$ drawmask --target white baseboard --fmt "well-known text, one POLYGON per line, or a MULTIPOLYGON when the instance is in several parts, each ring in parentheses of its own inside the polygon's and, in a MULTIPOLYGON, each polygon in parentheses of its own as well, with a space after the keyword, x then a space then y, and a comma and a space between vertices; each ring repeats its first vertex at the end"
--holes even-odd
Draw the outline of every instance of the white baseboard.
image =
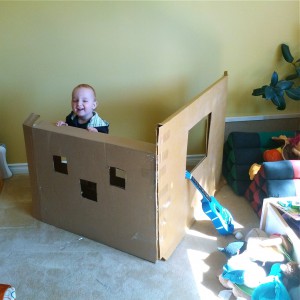
POLYGON ((16 164, 8 164, 9 169, 10 169, 13 174, 27 174, 29 173, 28 168, 28 164, 26 163, 20 163, 16 164))

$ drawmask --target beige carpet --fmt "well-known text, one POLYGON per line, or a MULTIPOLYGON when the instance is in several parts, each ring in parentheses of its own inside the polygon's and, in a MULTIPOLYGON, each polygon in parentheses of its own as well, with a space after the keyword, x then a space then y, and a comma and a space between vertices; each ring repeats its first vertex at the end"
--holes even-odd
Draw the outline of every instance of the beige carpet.
MULTIPOLYGON (((202 220, 194 224, 168 261, 158 261, 154 264, 90 240, 59 229, 35 220, 31 215, 31 195, 28 175, 15 175, 11 178, 6 180, 0 196, 0 283, 7 283, 13 285, 16 289, 17 300, 49 300, 70 299, 74 300, 123 299, 179 300, 186 299, 191 300, 196 299, 209 300, 218 299, 217 295, 223 288, 219 283, 217 277, 227 259, 216 248, 224 246, 234 240, 233 236, 219 236, 209 220, 202 220)), ((226 184, 216 196, 220 203, 229 209, 233 215, 236 222, 236 228, 240 227, 245 235, 252 228, 259 227, 259 221, 256 215, 245 198, 236 196, 226 184)))

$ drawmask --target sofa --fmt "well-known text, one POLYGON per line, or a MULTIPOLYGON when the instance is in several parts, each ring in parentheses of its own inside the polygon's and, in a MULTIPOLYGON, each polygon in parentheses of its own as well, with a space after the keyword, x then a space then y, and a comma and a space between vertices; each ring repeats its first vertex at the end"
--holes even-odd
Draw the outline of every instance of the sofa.
POLYGON ((272 137, 277 137, 281 135, 292 137, 296 136, 297 131, 278 131, 274 132, 231 132, 228 137, 224 145, 223 161, 222 172, 227 182, 232 188, 236 194, 245 196, 251 204, 255 211, 260 215, 263 198, 274 197, 300 196, 300 160, 288 160, 272 162, 264 162, 263 155, 265 150, 279 147, 278 141, 273 140, 272 137), (249 172, 250 168, 254 163, 260 164, 261 167, 255 176, 254 180, 250 180, 249 172))

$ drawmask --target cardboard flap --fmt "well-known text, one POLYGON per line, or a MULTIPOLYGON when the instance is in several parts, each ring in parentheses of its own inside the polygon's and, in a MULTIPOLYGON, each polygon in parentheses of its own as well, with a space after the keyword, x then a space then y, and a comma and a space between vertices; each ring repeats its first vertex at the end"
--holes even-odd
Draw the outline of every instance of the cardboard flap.
POLYGON ((185 234, 186 228, 190 226, 194 220, 193 215, 192 203, 195 193, 195 189, 191 189, 189 184, 185 178, 186 162, 188 140, 189 130, 204 118, 209 117, 207 155, 196 167, 193 171, 193 175, 208 192, 213 194, 217 188, 221 175, 221 171, 225 121, 225 114, 227 95, 227 73, 224 76, 202 93, 199 97, 188 104, 159 125, 157 131, 157 187, 159 211, 159 248, 160 252, 159 257, 167 259, 172 253, 185 234))
POLYGON ((32 127, 37 120, 39 119, 40 115, 39 115, 32 113, 31 113, 25 121, 24 120, 23 126, 28 126, 32 127))

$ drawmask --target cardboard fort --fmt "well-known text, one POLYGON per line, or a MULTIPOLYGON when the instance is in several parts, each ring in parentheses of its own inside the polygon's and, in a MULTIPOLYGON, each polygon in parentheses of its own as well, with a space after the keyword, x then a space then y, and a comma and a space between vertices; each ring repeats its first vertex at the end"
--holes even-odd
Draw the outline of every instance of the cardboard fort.
POLYGON ((31 180, 34 216, 41 221, 97 241, 154 263, 157 259, 168 259, 185 234, 185 230, 194 222, 194 208, 192 204, 195 197, 202 198, 189 181, 185 179, 187 148, 189 131, 202 119, 207 118, 207 155, 192 171, 193 175, 211 195, 217 188, 221 175, 222 150, 224 138, 225 112, 227 92, 227 73, 195 99, 157 126, 157 143, 153 144, 99 133, 90 133, 85 130, 69 127, 57 127, 52 123, 40 121, 38 115, 32 114, 26 119, 23 125, 29 171, 31 180))

